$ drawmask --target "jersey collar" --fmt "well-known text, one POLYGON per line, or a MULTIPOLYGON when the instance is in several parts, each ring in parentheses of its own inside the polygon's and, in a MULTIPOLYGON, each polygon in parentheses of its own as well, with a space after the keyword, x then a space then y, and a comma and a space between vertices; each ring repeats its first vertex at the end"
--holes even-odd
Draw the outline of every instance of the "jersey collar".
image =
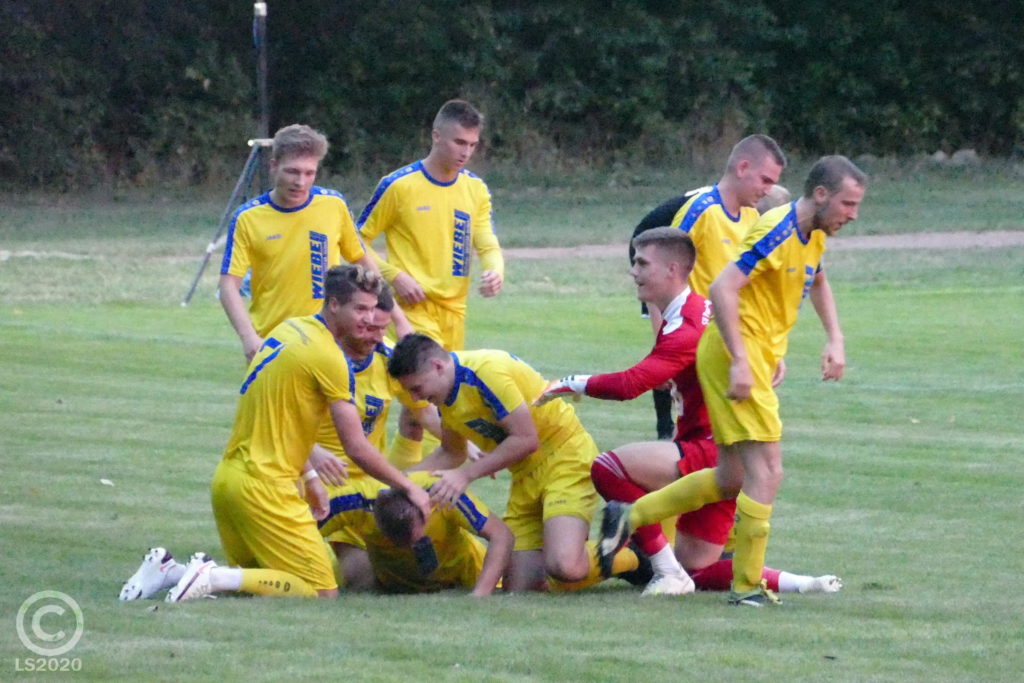
POLYGON ((664 322, 661 330, 662 334, 668 334, 674 331, 680 327, 684 321, 682 315, 682 306, 691 293, 691 289, 688 285, 676 298, 674 298, 663 313, 663 318, 664 322))

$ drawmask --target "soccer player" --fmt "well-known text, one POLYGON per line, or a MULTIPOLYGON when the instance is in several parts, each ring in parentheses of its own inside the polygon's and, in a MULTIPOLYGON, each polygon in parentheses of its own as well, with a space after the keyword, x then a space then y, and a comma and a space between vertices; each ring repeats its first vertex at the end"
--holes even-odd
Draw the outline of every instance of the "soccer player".
MULTIPOLYGON (((465 320, 473 251, 480 258, 480 294, 489 298, 500 292, 505 272, 501 249, 492 227, 491 195, 483 180, 464 168, 478 147, 484 122, 482 114, 466 100, 449 100, 439 109, 433 123, 431 149, 426 157, 383 177, 357 223, 370 255, 395 289, 413 330, 436 339, 447 351, 465 348, 465 320), (371 244, 381 233, 385 236, 387 259, 380 259, 371 244)), ((415 431, 417 425, 405 409, 399 419, 415 431)), ((418 448, 418 444, 396 439, 395 447, 418 448)))
MULTIPOLYGON (((376 589, 390 593, 422 593, 454 588, 470 588, 472 596, 483 597, 492 593, 508 564, 514 542, 513 534, 502 520, 491 513, 486 505, 467 490, 452 507, 435 507, 427 520, 404 492, 364 477, 341 487, 328 487, 331 511, 319 524, 321 533, 338 552, 340 547, 348 553, 338 555, 345 589, 376 589), (348 551, 348 542, 353 536, 361 539, 365 549, 348 551), (486 549, 478 538, 487 540, 486 549)), ((427 490, 438 478, 426 472, 412 472, 409 477, 415 483, 427 490)))
POLYGON ((671 225, 690 235, 696 248, 698 256, 689 280, 690 287, 701 296, 707 297, 710 284, 726 265, 733 260, 740 240, 758 218, 755 206, 777 182, 786 164, 786 158, 776 142, 767 135, 755 134, 742 139, 733 148, 728 158, 725 171, 719 181, 706 191, 697 193, 682 206, 673 219, 671 225))
MULTIPOLYGON (((680 409, 673 443, 647 442, 630 444, 601 453, 592 465, 591 476, 599 493, 607 500, 633 502, 649 491, 660 489, 688 473, 717 465, 717 453, 695 369, 696 346, 711 316, 710 303, 686 285, 696 254, 690 237, 676 228, 662 227, 643 232, 634 239, 634 263, 631 271, 639 298, 666 312, 653 349, 642 361, 622 372, 594 375, 571 375, 551 383, 539 401, 570 395, 626 401, 669 381, 680 409)), ((685 570, 693 571, 702 581, 700 589, 715 589, 720 582, 721 568, 705 571, 718 563, 733 524, 735 501, 726 499, 678 517, 675 554, 657 523, 636 529, 632 535, 640 550, 650 557, 654 575, 643 595, 682 595, 694 591, 695 583, 685 570)), ((826 592, 841 585, 835 577, 808 578, 801 585, 806 592, 817 587, 826 592)), ((768 578, 777 584, 781 572, 768 570, 768 578)))
MULTIPOLYGON (((343 260, 360 264, 372 271, 379 270, 361 244, 344 197, 336 191, 313 185, 319 166, 328 149, 327 139, 309 126, 294 124, 280 129, 274 136, 270 166, 273 188, 236 209, 229 227, 219 282, 221 304, 240 339, 247 363, 252 359, 267 333, 287 318, 313 315, 322 307, 324 300, 324 281, 327 270, 343 260), (247 310, 240 291, 243 277, 251 268, 251 307, 247 310)), ((400 310, 394 315, 399 335, 410 331, 400 310)))
MULTIPOLYGON (((634 229, 629 245, 629 261, 632 268, 635 252, 633 239, 647 230, 670 225, 677 212, 691 197, 711 189, 708 187, 690 191, 666 201, 648 213, 634 229)), ((651 390, 656 416, 656 432, 658 440, 670 440, 673 435, 674 424, 672 418, 672 401, 670 389, 657 387, 651 390)), ((660 320, 650 318, 647 302, 641 302, 641 316, 650 319, 655 337, 659 334, 660 320)))
POLYGON ((762 575, 772 504, 782 479, 781 448, 781 422, 772 380, 779 359, 785 354, 788 337, 803 297, 808 294, 827 334, 821 365, 823 380, 839 380, 845 367, 844 343, 832 294, 821 262, 827 236, 835 234, 848 222, 855 220, 866 190, 867 176, 844 156, 824 156, 811 169, 799 200, 765 213, 743 240, 739 258, 724 269, 710 288, 716 317, 699 344, 697 358, 698 373, 719 451, 718 466, 692 473, 628 506, 606 506, 600 553, 614 553, 633 529, 728 498, 737 497, 736 538, 730 604, 760 606, 779 602, 777 596, 764 585, 762 575))
MULTIPOLYGON (((416 419, 439 437, 440 424, 436 409, 427 402, 414 402, 395 379, 387 374, 387 362, 392 352, 393 343, 384 339, 395 302, 385 284, 369 325, 349 330, 337 341, 350 363, 355 379, 354 402, 358 410, 363 431, 371 445, 383 454, 387 449, 387 419, 391 402, 396 398, 413 413, 416 419)), ((312 463, 327 484, 342 485, 348 479, 364 477, 365 473, 345 453, 329 416, 321 424, 316 444, 313 448, 312 463)), ((392 462, 397 468, 402 469, 400 465, 392 462)))
MULTIPOLYGON (((588 550, 587 536, 597 496, 589 475, 591 463, 598 453, 595 443, 579 422, 572 407, 560 400, 538 407, 533 405, 548 383, 529 365, 504 351, 488 350, 448 352, 427 336, 414 334, 398 342, 388 366, 389 373, 400 381, 414 399, 428 400, 439 408, 442 422, 441 446, 421 465, 434 467, 440 478, 430 489, 431 501, 443 505, 454 505, 472 481, 507 468, 513 477, 505 517, 517 540, 506 578, 507 590, 548 590, 547 575, 560 582, 584 582, 601 578, 594 553, 588 550), (466 461, 466 444, 471 440, 485 453, 481 459, 466 461)), ((637 568, 637 556, 630 552, 617 554, 612 562, 614 575, 637 568)))
MULTIPOLYGON (((188 600, 219 591, 240 591, 262 595, 335 596, 338 592, 331 563, 314 520, 327 515, 327 493, 308 460, 320 421, 328 410, 347 454, 369 474, 405 491, 429 518, 429 496, 389 464, 365 439, 352 398, 353 379, 347 361, 335 340, 347 330, 369 322, 382 285, 381 277, 355 265, 330 268, 325 274, 323 308, 318 315, 288 319, 272 330, 250 364, 243 383, 231 437, 211 483, 213 511, 229 567, 221 567, 200 552, 194 555, 166 596, 169 602, 188 600), (305 488, 305 501, 298 492, 300 479, 305 488)), ((169 572, 160 572, 165 559, 151 552, 121 593, 130 597, 154 590, 154 573, 169 580, 169 572), (147 584, 136 591, 136 583, 147 584)))

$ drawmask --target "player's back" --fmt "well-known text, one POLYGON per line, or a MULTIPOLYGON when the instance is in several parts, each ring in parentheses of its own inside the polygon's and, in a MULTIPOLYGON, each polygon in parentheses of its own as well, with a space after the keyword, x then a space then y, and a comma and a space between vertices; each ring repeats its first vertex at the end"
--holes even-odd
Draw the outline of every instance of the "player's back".
POLYGON ((323 415, 331 402, 351 399, 354 381, 345 358, 320 315, 289 319, 274 328, 248 366, 242 386, 233 429, 223 458, 241 461, 251 475, 266 479, 295 480, 308 457, 323 415))
MULTIPOLYGON (((552 401, 538 407, 532 404, 547 387, 547 381, 527 363, 506 351, 494 350, 474 350, 451 353, 455 363, 455 384, 448 402, 438 407, 445 426, 460 433, 486 452, 493 450, 508 434, 498 422, 524 403, 528 406, 540 443, 546 446, 554 447, 583 430, 572 406, 563 401, 552 401)), ((525 471, 532 468, 543 455, 541 448, 509 468, 513 473, 525 471)))

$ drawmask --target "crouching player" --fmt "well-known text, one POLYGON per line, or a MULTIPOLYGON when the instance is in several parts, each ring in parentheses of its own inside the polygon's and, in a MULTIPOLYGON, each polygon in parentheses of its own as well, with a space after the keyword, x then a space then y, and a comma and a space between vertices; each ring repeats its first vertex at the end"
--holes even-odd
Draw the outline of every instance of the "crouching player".
MULTIPOLYGON (((362 478, 340 487, 328 487, 330 510, 327 517, 319 522, 320 533, 338 551, 344 587, 355 590, 377 589, 389 593, 422 593, 457 588, 467 588, 477 597, 490 595, 507 567, 515 540, 507 525, 470 492, 463 493, 452 507, 435 507, 428 519, 404 492, 368 478, 362 478), (477 537, 488 541, 486 549, 477 537)), ((427 489, 438 479, 426 472, 414 472, 409 475, 411 481, 427 489)))
MULTIPOLYGON (((445 506, 456 505, 472 481, 507 468, 512 478, 505 520, 517 539, 504 586, 509 590, 548 590, 548 575, 559 582, 595 582, 601 579, 594 551, 587 544, 588 531, 598 497, 588 474, 598 449, 570 406, 560 401, 537 407, 532 405, 548 382, 523 361, 503 351, 489 350, 448 352, 426 335, 410 335, 397 344, 387 369, 415 399, 427 400, 439 408, 442 424, 442 445, 420 466, 433 468, 440 479, 429 489, 432 502, 445 506), (471 441, 484 453, 479 459, 467 461, 467 445, 471 441)), ((635 570, 639 561, 632 551, 617 552, 611 573, 635 570)))
POLYGON ((347 361, 336 342, 348 330, 368 324, 382 288, 382 278, 357 266, 338 266, 326 272, 324 306, 318 315, 288 319, 273 329, 252 360, 242 384, 233 432, 211 484, 214 516, 229 567, 221 567, 199 552, 183 567, 164 550, 154 547, 120 592, 123 600, 147 597, 177 578, 167 594, 167 601, 176 602, 201 597, 217 591, 239 591, 262 595, 337 596, 337 587, 329 555, 314 520, 328 514, 327 492, 308 460, 322 418, 328 412, 346 452, 367 474, 404 490, 428 518, 430 511, 428 495, 385 460, 366 440, 352 398, 353 377, 347 361), (306 501, 301 497, 295 484, 304 483, 306 501))
MULTIPOLYGON (((590 469, 596 488, 607 501, 633 502, 649 491, 661 489, 688 473, 716 465, 718 456, 696 372, 695 359, 697 346, 711 315, 710 303, 687 286, 696 254, 691 237, 677 228, 665 227, 645 231, 633 239, 635 254, 631 272, 639 299, 664 312, 654 348, 642 361, 622 372, 594 375, 572 375, 551 383, 538 403, 560 396, 583 395, 612 400, 629 400, 670 380, 678 414, 673 442, 635 442, 600 454, 590 469)), ((675 553, 669 545, 660 525, 652 524, 635 529, 632 537, 641 551, 650 556, 654 576, 643 595, 680 595, 690 593, 697 587, 706 590, 726 590, 732 567, 728 560, 719 560, 733 524, 735 500, 722 500, 678 516, 675 553)), ((835 576, 807 577, 766 569, 766 579, 779 588, 832 592, 842 585, 835 576)))

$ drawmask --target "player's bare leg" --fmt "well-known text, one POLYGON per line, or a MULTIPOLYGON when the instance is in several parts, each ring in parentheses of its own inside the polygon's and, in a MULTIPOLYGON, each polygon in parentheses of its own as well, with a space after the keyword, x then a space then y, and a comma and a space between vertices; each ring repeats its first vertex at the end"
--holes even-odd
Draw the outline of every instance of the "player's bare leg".
POLYGON ((375 586, 375 578, 370 560, 367 551, 346 543, 331 542, 331 546, 338 561, 339 569, 339 585, 343 585, 346 590, 362 592, 373 590, 375 586))
POLYGON ((739 457, 743 464, 744 474, 743 488, 737 498, 736 547, 733 559, 733 584, 730 602, 737 604, 768 604, 779 600, 763 587, 762 578, 765 554, 770 528, 772 504, 781 484, 783 474, 780 442, 767 442, 745 441, 731 446, 724 450, 739 457))
POLYGON ((531 591, 546 591, 548 586, 544 564, 544 555, 542 550, 518 550, 513 552, 503 583, 504 590, 512 592, 531 591))

